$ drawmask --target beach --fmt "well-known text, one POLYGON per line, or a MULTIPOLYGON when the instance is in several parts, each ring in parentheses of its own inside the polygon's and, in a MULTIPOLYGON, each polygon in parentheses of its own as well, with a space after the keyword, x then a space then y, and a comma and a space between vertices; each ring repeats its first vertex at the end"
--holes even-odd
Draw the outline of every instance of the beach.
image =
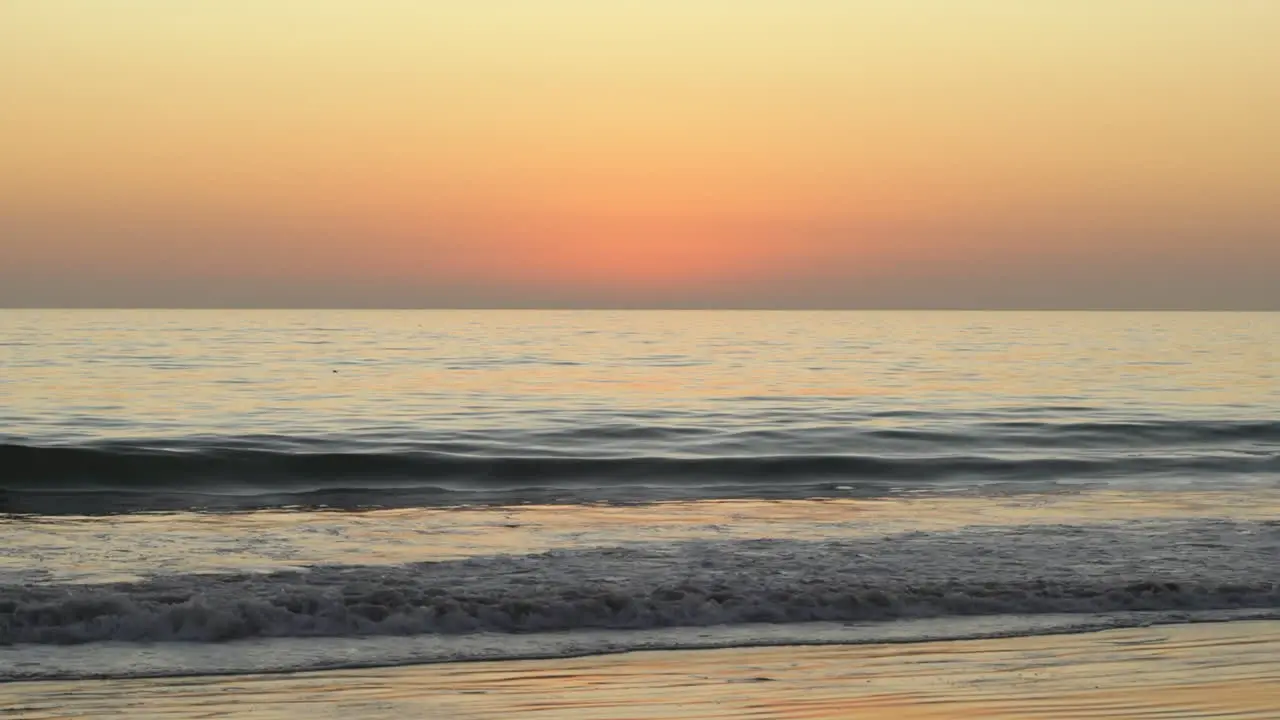
POLYGON ((788 313, 6 311, 0 315, 0 427, 0 706, 8 718, 199 717, 896 718, 1277 717, 1280 525, 1280 386, 1271 373, 1280 331, 1275 316, 1178 314, 788 313), (57 335, 62 344, 32 342, 37 332, 57 335))
POLYGON ((642 652, 565 659, 459 663, 344 671, 127 680, 15 683, 0 687, 0 716, 41 720, 90 717, 295 719, 300 718, 479 718, 535 717, 576 719, 701 718, 875 718, 911 720, 1062 718, 1275 718, 1280 708, 1280 621, 1259 621, 1151 627, 1066 635, 923 643, 642 652))

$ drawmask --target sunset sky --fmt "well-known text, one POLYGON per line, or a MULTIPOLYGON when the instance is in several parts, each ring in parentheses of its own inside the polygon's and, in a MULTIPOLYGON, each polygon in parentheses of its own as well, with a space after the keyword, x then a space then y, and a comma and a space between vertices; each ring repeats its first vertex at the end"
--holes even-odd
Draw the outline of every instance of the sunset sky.
POLYGON ((1280 309, 1280 2, 1269 0, 6 0, 0 4, 0 306, 1115 308, 1280 309))

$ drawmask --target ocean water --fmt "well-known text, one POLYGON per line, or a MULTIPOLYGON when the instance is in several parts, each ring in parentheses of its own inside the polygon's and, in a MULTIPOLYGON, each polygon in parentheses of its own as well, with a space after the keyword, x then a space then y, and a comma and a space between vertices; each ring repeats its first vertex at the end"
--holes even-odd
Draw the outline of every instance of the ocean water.
POLYGON ((920 640, 1029 634, 1159 623, 1280 616, 1280 314, 815 312, 113 311, 0 311, 0 680, 185 675, 589 654, 637 649, 920 640))

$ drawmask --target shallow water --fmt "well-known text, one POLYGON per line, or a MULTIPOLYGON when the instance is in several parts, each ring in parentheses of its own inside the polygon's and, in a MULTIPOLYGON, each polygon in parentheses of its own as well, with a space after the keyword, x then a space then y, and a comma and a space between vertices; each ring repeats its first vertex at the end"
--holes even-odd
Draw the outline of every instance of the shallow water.
POLYGON ((665 718, 723 720, 738 718, 855 718, 889 720, 1171 719, 1271 720, 1280 704, 1280 629, 1275 623, 1233 623, 1118 630, 1076 635, 900 645, 758 648, 673 652, 665 651, 567 659, 468 663, 278 675, 228 676, 88 682, 17 683, 8 686, 10 714, 34 720, 70 717, 298 719, 302 718, 403 718, 407 717, 604 719, 665 718))

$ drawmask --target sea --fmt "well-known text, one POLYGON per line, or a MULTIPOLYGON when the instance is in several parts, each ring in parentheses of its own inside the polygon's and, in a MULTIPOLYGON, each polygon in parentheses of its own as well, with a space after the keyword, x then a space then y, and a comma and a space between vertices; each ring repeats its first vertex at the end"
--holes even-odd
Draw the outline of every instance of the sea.
POLYGON ((0 310, 0 681, 189 676, 577 656, 640 650, 807 644, 888 643, 1060 633, 1171 623, 1280 618, 1280 313, 1001 312, 0 310))

